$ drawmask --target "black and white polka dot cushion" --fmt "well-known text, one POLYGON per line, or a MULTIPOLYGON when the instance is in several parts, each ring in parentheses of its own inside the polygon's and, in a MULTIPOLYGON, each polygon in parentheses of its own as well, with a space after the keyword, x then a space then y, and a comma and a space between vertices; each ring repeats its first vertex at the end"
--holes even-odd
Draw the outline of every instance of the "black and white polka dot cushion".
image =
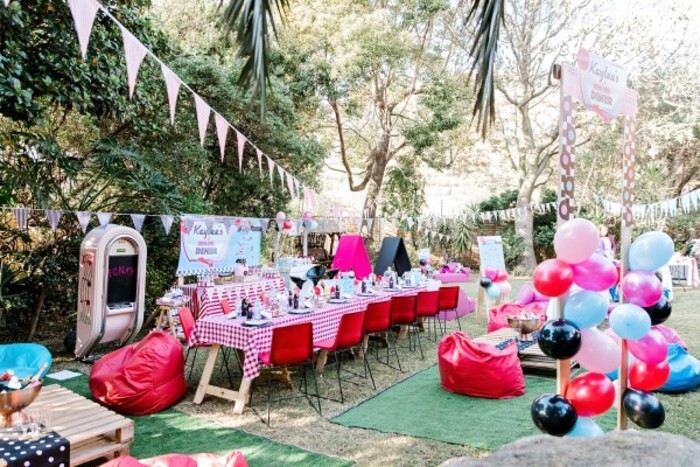
POLYGON ((68 467, 70 463, 70 448, 69 441, 54 432, 48 432, 38 439, 34 440, 22 440, 22 430, 16 427, 11 428, 4 428, 0 430, 0 457, 6 462, 9 467, 45 467, 68 467))

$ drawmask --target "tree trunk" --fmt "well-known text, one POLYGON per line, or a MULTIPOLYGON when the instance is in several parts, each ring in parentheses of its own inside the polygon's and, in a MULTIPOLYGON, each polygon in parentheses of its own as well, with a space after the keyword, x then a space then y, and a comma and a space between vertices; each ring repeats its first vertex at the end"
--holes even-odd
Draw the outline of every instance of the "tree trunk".
MULTIPOLYGON (((376 219, 378 208, 381 189, 386 170, 387 162, 386 152, 381 155, 374 153, 375 159, 367 189, 362 212, 363 218, 369 218, 376 219)), ((370 229, 368 229, 369 243, 373 241, 377 223, 373 222, 370 229)))
POLYGON ((33 339, 38 323, 40 314, 47 294, 48 288, 46 284, 42 283, 39 291, 39 295, 35 304, 34 308, 31 322, 28 334, 27 339, 30 343, 33 339))
POLYGON ((515 232, 518 237, 522 239, 523 247, 523 254, 519 265, 528 272, 532 272, 535 268, 537 264, 537 260, 535 256, 533 236, 533 212, 530 205, 535 183, 531 175, 525 178, 521 184, 518 192, 517 205, 518 210, 515 222, 515 232))

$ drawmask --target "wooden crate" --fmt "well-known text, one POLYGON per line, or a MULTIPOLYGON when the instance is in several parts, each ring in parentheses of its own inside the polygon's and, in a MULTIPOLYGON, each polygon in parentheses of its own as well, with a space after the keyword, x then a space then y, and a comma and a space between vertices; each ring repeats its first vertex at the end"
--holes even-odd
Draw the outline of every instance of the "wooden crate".
POLYGON ((43 387, 41 392, 31 407, 46 407, 50 414, 50 429, 70 441, 70 466, 80 465, 96 459, 103 458, 111 459, 116 456, 129 454, 129 444, 133 441, 134 433, 133 421, 75 393, 56 384, 43 387))
MULTIPOLYGON (((545 355, 536 343, 519 352, 519 357, 522 369, 542 373, 556 373, 556 360, 545 355)), ((474 341, 487 343, 496 345, 515 337, 519 334, 515 329, 509 328, 503 328, 491 333, 475 338, 474 341)), ((577 367, 577 363, 573 360, 570 360, 571 368, 577 367)))

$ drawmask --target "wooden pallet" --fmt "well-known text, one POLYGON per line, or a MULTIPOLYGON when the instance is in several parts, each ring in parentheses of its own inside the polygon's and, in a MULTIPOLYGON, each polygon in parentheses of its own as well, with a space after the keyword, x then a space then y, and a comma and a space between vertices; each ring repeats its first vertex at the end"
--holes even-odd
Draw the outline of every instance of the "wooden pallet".
MULTIPOLYGON (((519 357, 523 370, 529 370, 533 372, 556 373, 556 360, 545 355, 536 343, 519 352, 519 357)), ((473 341, 488 343, 494 345, 499 344, 507 340, 512 339, 519 334, 515 329, 509 328, 503 328, 491 333, 477 337, 473 341)), ((570 360, 571 369, 578 365, 574 360, 570 360)))
POLYGON ((134 430, 133 421, 75 393, 58 385, 44 386, 31 408, 46 407, 50 415, 50 429, 70 441, 70 465, 74 466, 83 464, 95 459, 104 458, 110 459, 116 456, 127 455, 134 436, 134 430))

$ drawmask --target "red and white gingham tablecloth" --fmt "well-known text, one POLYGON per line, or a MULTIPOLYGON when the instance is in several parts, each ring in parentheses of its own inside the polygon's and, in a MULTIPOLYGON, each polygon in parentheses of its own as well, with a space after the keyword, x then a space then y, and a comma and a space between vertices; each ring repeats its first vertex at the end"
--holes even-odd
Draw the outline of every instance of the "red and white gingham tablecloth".
POLYGON ((274 277, 276 278, 263 279, 252 282, 224 284, 204 287, 195 284, 185 285, 180 287, 186 295, 190 297, 194 308, 193 312, 198 319, 223 314, 221 303, 222 299, 229 300, 232 307, 235 306, 236 299, 257 297, 263 293, 268 293, 272 292, 276 293, 285 291, 285 285, 283 277, 274 277))
POLYGON ((244 350, 245 354, 243 366, 244 377, 248 379, 256 378, 260 373, 259 354, 270 351, 273 328, 309 322, 313 322, 313 336, 314 344, 334 338, 337 332, 341 316, 347 313, 363 310, 370 303, 389 299, 393 296, 413 295, 426 288, 419 288, 405 289, 392 293, 380 293, 372 297, 353 297, 347 304, 329 305, 305 315, 293 315, 287 314, 281 317, 273 318, 273 326, 263 328, 242 326, 243 318, 237 318, 233 319, 226 316, 219 309, 219 313, 214 315, 210 314, 197 319, 190 341, 190 345, 201 344, 219 344, 223 346, 244 350))

